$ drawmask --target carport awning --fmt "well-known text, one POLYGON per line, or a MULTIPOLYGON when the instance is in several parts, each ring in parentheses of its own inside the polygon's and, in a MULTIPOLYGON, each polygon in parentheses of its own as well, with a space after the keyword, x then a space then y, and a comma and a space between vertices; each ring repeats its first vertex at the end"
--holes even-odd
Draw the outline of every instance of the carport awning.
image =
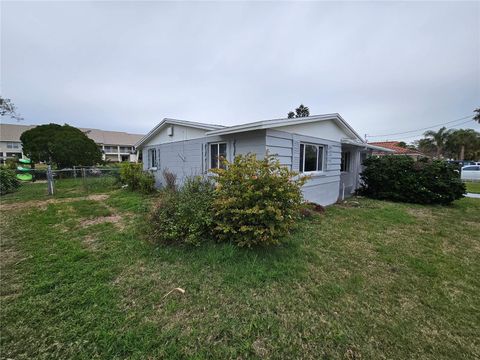
POLYGON ((355 146, 363 148, 366 150, 368 149, 371 150, 380 151, 382 152, 393 153, 394 151, 390 149, 378 146, 373 145, 363 142, 356 141, 351 139, 342 139, 341 142, 342 144, 355 146))

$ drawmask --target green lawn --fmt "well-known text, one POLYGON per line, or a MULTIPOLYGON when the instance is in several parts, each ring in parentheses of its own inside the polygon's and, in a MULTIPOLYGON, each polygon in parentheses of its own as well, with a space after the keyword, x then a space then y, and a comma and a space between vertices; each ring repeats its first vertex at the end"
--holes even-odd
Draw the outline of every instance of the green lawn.
POLYGON ((55 201, 45 204, 41 184, 29 185, 2 199, 1 274, 1 358, 27 359, 38 358, 137 358, 190 358, 195 359, 218 358, 396 359, 475 359, 480 357, 480 200, 463 199, 448 207, 431 207, 358 199, 328 208, 326 213, 301 222, 298 231, 277 248, 249 250, 217 244, 196 248, 182 248, 150 245, 144 235, 144 217, 153 198, 124 191, 98 187, 87 197, 72 182, 63 184, 55 201), (175 287, 185 288, 185 294, 174 292, 165 297, 175 287))
POLYGON ((465 182, 465 184, 467 188, 467 192, 472 193, 476 193, 480 194, 480 182, 475 182, 469 181, 471 182, 465 182))

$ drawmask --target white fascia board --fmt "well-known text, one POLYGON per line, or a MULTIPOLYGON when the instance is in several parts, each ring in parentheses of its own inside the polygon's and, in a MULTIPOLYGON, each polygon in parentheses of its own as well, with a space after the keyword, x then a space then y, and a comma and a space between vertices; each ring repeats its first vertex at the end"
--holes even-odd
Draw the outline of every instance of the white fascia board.
POLYGON ((372 145, 362 141, 363 142, 357 142, 353 140, 349 139, 342 139, 341 142, 343 144, 351 145, 353 146, 364 147, 364 148, 373 150, 385 152, 392 153, 395 151, 393 150, 378 146, 372 145))
POLYGON ((208 124, 190 121, 174 119, 165 118, 147 134, 135 144, 135 148, 140 148, 149 140, 155 135, 166 125, 177 125, 197 128, 207 130, 215 130, 224 128, 224 126, 218 125, 208 124))
POLYGON ((206 136, 222 135, 256 130, 267 129, 276 127, 300 124, 329 120, 338 120, 343 121, 338 114, 327 114, 325 115, 320 115, 301 118, 294 118, 290 119, 286 118, 267 120, 260 121, 239 125, 223 128, 225 129, 214 130, 207 132, 206 136))

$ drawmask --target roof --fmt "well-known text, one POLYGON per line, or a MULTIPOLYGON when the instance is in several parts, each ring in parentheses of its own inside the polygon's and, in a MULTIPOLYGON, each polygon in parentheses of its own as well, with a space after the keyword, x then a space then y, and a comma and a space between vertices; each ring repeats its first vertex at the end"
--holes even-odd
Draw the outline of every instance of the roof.
MULTIPOLYGON (((395 154, 402 155, 416 155, 425 156, 423 153, 417 150, 403 147, 398 145, 401 142, 395 141, 385 141, 381 142, 371 142, 368 144, 373 145, 379 147, 388 149, 395 154)), ((381 151, 383 150, 378 150, 381 151)))
POLYGON ((211 124, 203 123, 191 121, 176 119, 168 118, 164 118, 161 122, 154 127, 151 131, 140 139, 138 141, 136 144, 136 147, 140 147, 147 142, 159 132, 163 128, 167 125, 177 125, 191 127, 206 130, 206 131, 222 129, 226 126, 211 124))
POLYGON ((132 146, 136 144, 144 135, 140 134, 133 134, 124 132, 114 131, 109 131, 96 129, 86 128, 78 128, 82 131, 90 138, 98 144, 113 145, 127 145, 132 146))
MULTIPOLYGON (((88 128, 78 128, 82 131, 91 139, 95 141, 97 144, 114 145, 119 145, 132 146, 141 139, 144 135, 115 131, 111 131, 88 128)), ((26 131, 36 127, 38 125, 28 125, 6 124, 0 124, 0 141, 8 141, 19 142, 21 134, 26 131)))
POLYGON ((371 150, 390 153, 394 152, 393 150, 383 147, 375 145, 372 145, 372 143, 367 143, 363 141, 361 142, 350 139, 342 139, 341 142, 343 144, 358 146, 366 148, 371 150))
POLYGON ((362 143, 364 142, 360 136, 337 112, 332 114, 315 115, 311 116, 298 118, 285 118, 265 120, 227 127, 218 130, 214 130, 207 132, 206 136, 217 135, 223 135, 242 132, 263 129, 267 129, 276 127, 300 124, 323 121, 333 120, 339 127, 343 129, 349 134, 362 143))
POLYGON ((35 127, 35 125, 27 125, 5 124, 0 124, 0 141, 7 141, 18 142, 20 141, 20 137, 23 132, 31 129, 35 127))

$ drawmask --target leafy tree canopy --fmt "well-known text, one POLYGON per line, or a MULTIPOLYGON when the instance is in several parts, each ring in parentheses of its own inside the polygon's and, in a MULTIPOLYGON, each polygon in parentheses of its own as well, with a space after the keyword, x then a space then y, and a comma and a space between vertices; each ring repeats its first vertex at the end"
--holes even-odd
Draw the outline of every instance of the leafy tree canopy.
POLYGON ((480 123, 480 108, 478 108, 474 110, 474 115, 473 120, 478 121, 476 122, 480 123))
POLYGON ((56 164, 58 168, 63 168, 82 165, 89 166, 97 164, 102 161, 102 156, 100 151, 95 142, 89 138, 80 130, 66 124, 62 126, 57 124, 39 125, 38 126, 23 133, 20 138, 25 155, 35 162, 46 162, 50 164, 56 164))
POLYGON ((288 113, 288 118, 295 118, 306 117, 310 116, 309 108, 301 104, 297 109, 296 107, 295 112, 292 111, 288 113))

